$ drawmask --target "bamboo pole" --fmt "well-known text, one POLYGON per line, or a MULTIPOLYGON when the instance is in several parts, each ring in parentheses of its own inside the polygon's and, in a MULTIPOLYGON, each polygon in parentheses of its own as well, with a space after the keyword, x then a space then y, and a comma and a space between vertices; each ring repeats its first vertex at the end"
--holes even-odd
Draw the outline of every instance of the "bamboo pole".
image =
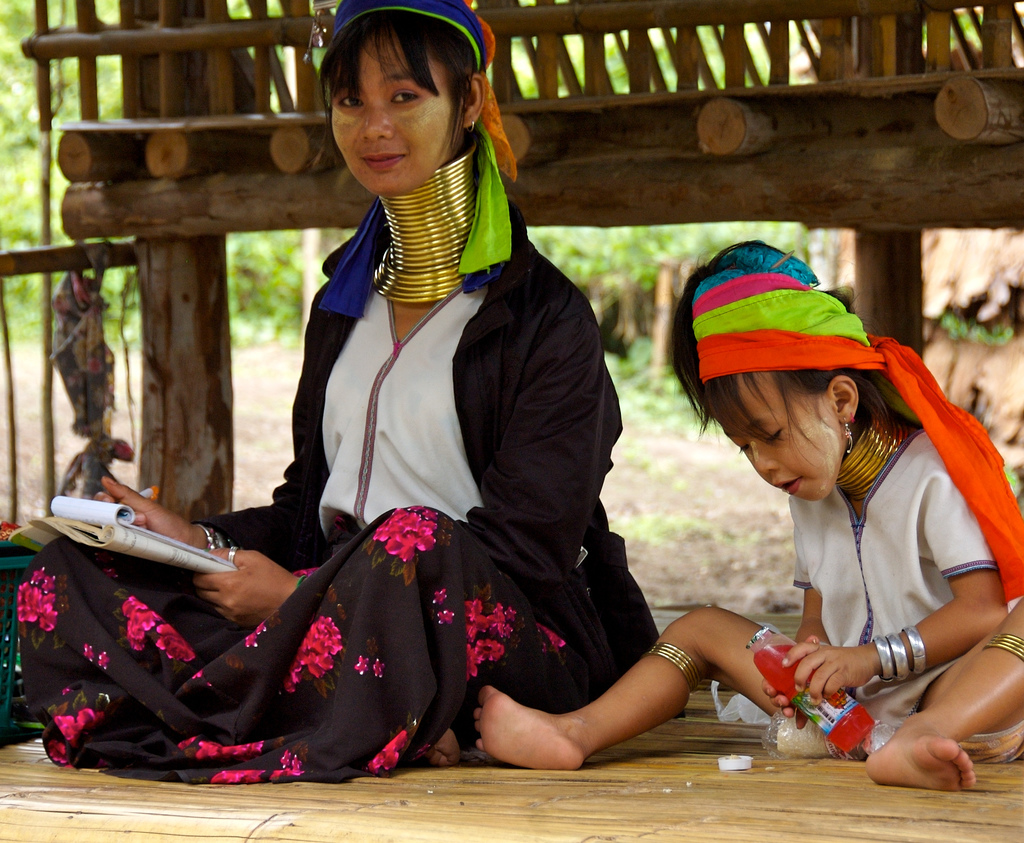
POLYGON ((18 497, 17 432, 17 422, 15 406, 14 374, 10 343, 8 318, 3 288, 3 276, 0 274, 0 331, 2 335, 6 384, 5 398, 7 421, 8 459, 9 507, 7 515, 11 522, 17 523, 19 502, 18 497))
MULTIPOLYGON (((99 118, 97 76, 97 65, 94 57, 81 57, 79 61, 79 89, 81 114, 83 119, 95 120, 99 118)), ((97 32, 98 26, 94 0, 76 0, 76 18, 79 31, 87 34, 97 32)))
MULTIPOLYGON (((122 117, 131 119, 139 116, 141 108, 140 69, 140 61, 138 56, 123 56, 121 60, 122 92, 122 117)), ((121 28, 125 30, 135 30, 137 26, 133 0, 120 0, 119 7, 121 28)))
POLYGON ((929 11, 926 18, 927 44, 927 71, 932 72, 947 71, 951 68, 950 24, 951 14, 947 12, 935 12, 929 11))
MULTIPOLYGON (((317 110, 316 79, 312 67, 303 60, 309 37, 307 30, 306 42, 295 46, 293 60, 294 65, 295 95, 295 108, 300 112, 308 112, 317 110)), ((309 0, 290 0, 287 14, 295 18, 308 19, 310 9, 309 0)))
MULTIPOLYGON (((208 51, 206 68, 209 108, 210 114, 232 114, 235 109, 235 100, 232 57, 229 49, 220 48, 208 51)), ((212 24, 221 24, 230 22, 226 0, 205 0, 205 19, 212 24)))
MULTIPOLYGON (((164 48, 159 51, 159 92, 160 116, 165 118, 182 114, 184 110, 184 85, 183 56, 174 51, 164 48)), ((161 30, 165 31, 181 27, 182 21, 181 0, 159 0, 158 24, 161 30)), ((134 38, 141 38, 143 33, 131 33, 134 38)))
POLYGON ((721 43, 725 65, 725 88, 745 87, 746 76, 745 57, 744 53, 746 45, 742 24, 725 24, 724 33, 721 37, 721 43))
POLYGON ((847 20, 839 18, 829 18, 821 22, 821 33, 820 40, 821 46, 819 80, 824 81, 835 81, 845 77, 846 29, 847 20))
POLYGON ((772 20, 770 25, 768 49, 770 58, 770 65, 769 84, 778 85, 789 85, 790 69, 790 24, 788 20, 772 20))
MULTIPOLYGON (((539 99, 554 99, 558 97, 558 84, 557 47, 558 35, 550 33, 544 33, 537 36, 536 50, 536 58, 534 62, 534 68, 539 99)), ((555 0, 538 0, 538 4, 553 4, 555 0)))
POLYGON ((1012 3, 986 8, 981 29, 983 50, 983 59, 984 67, 988 68, 1001 67, 1014 67, 1012 46, 1014 7, 1012 3))
MULTIPOLYGON (((43 466, 43 496, 48 502, 56 493, 55 452, 55 435, 52 403, 53 393, 53 368, 51 362, 53 347, 52 324, 52 278, 50 273, 42 272, 40 305, 42 332, 42 382, 40 386, 40 415, 42 430, 43 466)), ((52 96, 49 61, 39 61, 36 68, 37 103, 40 131, 40 201, 41 212, 40 243, 46 247, 52 242, 51 181, 52 155, 52 96)), ((35 0, 36 32, 48 33, 49 25, 47 0, 35 0)))
MULTIPOLYGON (((270 113, 272 109, 270 91, 271 80, 270 47, 266 46, 253 47, 254 79, 255 108, 258 113, 270 113)), ((268 16, 268 9, 267 0, 247 0, 254 20, 266 20, 268 16)))

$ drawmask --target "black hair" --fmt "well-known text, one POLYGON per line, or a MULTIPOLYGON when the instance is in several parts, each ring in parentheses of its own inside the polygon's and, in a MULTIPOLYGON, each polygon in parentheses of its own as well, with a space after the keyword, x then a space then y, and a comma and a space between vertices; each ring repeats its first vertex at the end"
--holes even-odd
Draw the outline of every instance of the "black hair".
POLYGON ((336 34, 328 48, 320 67, 320 83, 326 110, 329 137, 333 136, 331 128, 331 102, 338 91, 358 91, 360 87, 359 71, 362 53, 368 50, 384 64, 406 70, 417 85, 439 95, 428 63, 431 58, 443 68, 445 85, 453 104, 451 139, 456 144, 463 130, 462 118, 471 89, 471 79, 477 68, 476 54, 467 37, 452 25, 442 20, 421 14, 398 10, 381 10, 360 16, 349 22, 336 34))
MULTIPOLYGON (((812 396, 824 393, 833 379, 841 374, 849 377, 857 386, 859 397, 856 420, 867 427, 876 421, 893 422, 898 419, 908 424, 888 403, 873 374, 855 369, 776 371, 754 372, 712 378, 706 383, 701 382, 696 339, 693 326, 693 303, 697 288, 704 280, 718 272, 722 262, 734 250, 758 241, 749 241, 728 247, 706 264, 697 266, 688 278, 674 316, 672 337, 674 370, 699 421, 702 433, 714 420, 729 427, 730 432, 762 438, 768 434, 753 417, 744 400, 744 394, 762 397, 765 383, 775 384, 789 413, 790 396, 812 396)), ((820 291, 839 300, 849 312, 853 312, 849 295, 840 292, 820 291)))

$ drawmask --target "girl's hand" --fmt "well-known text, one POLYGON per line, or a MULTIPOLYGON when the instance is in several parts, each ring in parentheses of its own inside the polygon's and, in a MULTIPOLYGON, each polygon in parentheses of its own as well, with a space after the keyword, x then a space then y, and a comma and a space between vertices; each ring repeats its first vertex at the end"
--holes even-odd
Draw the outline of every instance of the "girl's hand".
POLYGON ((206 548, 206 538, 201 528, 187 521, 181 516, 166 509, 151 499, 144 497, 134 490, 110 477, 105 476, 100 479, 105 491, 97 494, 95 499, 129 506, 136 513, 135 525, 196 547, 206 548))
MULTIPOLYGON (((209 602, 225 617, 243 627, 254 627, 264 620, 284 602, 297 588, 297 577, 259 552, 240 549, 235 552, 233 560, 238 570, 224 573, 193 575, 193 582, 198 596, 209 602)), ((228 550, 213 550, 215 555, 227 558, 228 550)))
POLYGON ((817 704, 841 689, 849 687, 860 687, 877 675, 879 669, 877 651, 873 644, 854 647, 835 647, 818 643, 815 638, 794 646, 786 655, 783 664, 799 662, 794 677, 797 691, 807 690, 811 704, 817 704))

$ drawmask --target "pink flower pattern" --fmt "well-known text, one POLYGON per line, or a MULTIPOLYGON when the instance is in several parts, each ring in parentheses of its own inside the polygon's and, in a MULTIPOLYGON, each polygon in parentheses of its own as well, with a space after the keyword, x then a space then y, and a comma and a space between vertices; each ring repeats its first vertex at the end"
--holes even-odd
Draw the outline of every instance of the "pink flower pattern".
POLYGON ((409 737, 407 730, 403 729, 369 762, 365 768, 366 772, 379 776, 395 768, 396 767, 402 751, 408 743, 409 737))
POLYGON ((517 613, 513 607, 495 603, 491 612, 481 599, 465 600, 467 639, 467 680, 478 675, 478 668, 482 663, 499 661, 505 655, 505 644, 499 639, 506 640, 512 635, 514 623, 517 613))
POLYGON ((19 586, 17 606, 17 617, 19 622, 37 624, 43 631, 50 632, 54 630, 58 614, 55 608, 55 577, 46 575, 44 567, 32 572, 30 579, 19 586))
POLYGON ((80 745, 84 738, 91 731, 103 721, 104 717, 103 713, 89 708, 83 708, 75 715, 56 715, 53 719, 54 723, 64 737, 68 745, 74 748, 80 745))
POLYGON ((127 622, 126 633, 130 646, 137 651, 144 649, 150 630, 155 630, 155 645, 172 660, 188 662, 195 658, 195 652, 184 638, 158 614, 132 595, 122 605, 122 611, 127 622))
POLYGON ((242 761, 249 760, 261 754, 264 745, 263 741, 237 745, 225 745, 212 741, 206 741, 196 736, 185 740, 178 744, 180 749, 185 750, 193 747, 196 749, 195 756, 197 760, 209 760, 242 761))
POLYGON ((320 679, 334 667, 334 656, 342 652, 344 647, 340 631, 331 619, 321 615, 307 632, 285 680, 284 689, 291 694, 295 691, 305 672, 312 678, 320 679))

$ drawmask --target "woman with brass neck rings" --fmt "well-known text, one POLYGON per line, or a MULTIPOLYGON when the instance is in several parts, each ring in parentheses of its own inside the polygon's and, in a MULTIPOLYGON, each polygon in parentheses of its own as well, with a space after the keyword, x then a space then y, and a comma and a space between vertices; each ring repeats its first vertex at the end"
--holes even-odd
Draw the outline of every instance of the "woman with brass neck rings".
POLYGON ((126 557, 97 555, 62 540, 47 546, 28 573, 29 598, 55 612, 24 612, 22 646, 29 703, 46 724, 44 744, 55 763, 104 767, 121 775, 197 782, 338 781, 417 761, 451 765, 474 734, 472 712, 482 685, 506 687, 545 711, 572 711, 606 689, 657 637, 651 616, 627 569, 622 540, 610 532, 599 495, 621 421, 590 303, 530 244, 522 218, 506 198, 498 167, 514 177, 515 166, 484 71, 494 45, 480 19, 459 0, 343 0, 321 71, 331 131, 351 175, 377 198, 352 239, 326 260, 327 283, 312 306, 293 418, 294 458, 270 505, 190 523, 118 483, 107 484, 108 498, 132 505, 143 525, 200 547, 229 547, 237 572, 193 576, 126 557))

